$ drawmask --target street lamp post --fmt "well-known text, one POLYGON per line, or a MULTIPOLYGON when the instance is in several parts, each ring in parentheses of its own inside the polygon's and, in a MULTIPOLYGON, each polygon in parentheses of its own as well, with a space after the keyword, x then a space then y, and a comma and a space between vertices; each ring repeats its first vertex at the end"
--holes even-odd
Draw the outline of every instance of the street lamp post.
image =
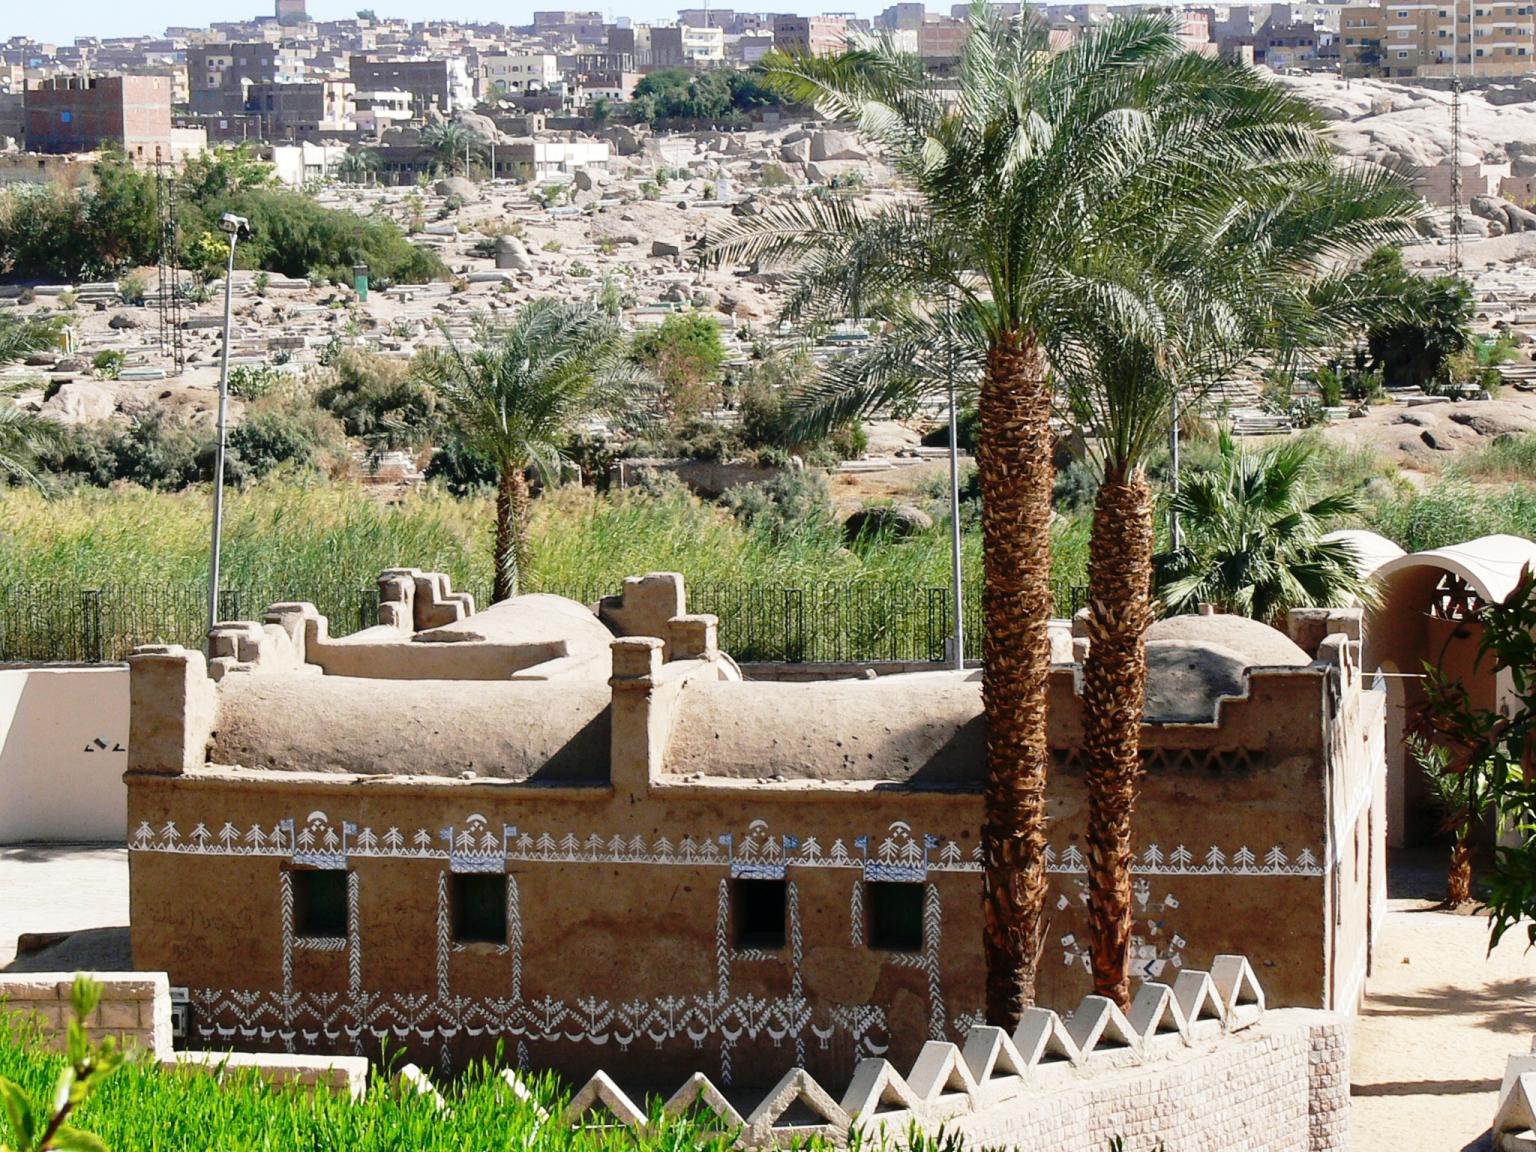
POLYGON ((250 233, 249 220, 226 212, 219 220, 219 228, 230 237, 225 286, 225 302, 217 420, 215 464, 213 482, 213 513, 208 601, 208 629, 210 633, 218 621, 223 501, 225 466, 228 387, 232 321, 232 282, 238 238, 250 233))

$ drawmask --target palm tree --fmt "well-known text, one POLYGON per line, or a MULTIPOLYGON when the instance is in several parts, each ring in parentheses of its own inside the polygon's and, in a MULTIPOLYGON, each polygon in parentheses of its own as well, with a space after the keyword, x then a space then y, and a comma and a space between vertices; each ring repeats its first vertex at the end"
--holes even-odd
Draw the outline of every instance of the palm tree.
MULTIPOLYGON (((870 207, 840 200, 788 202, 728 225, 711 246, 716 258, 793 264, 787 315, 817 320, 907 311, 933 326, 948 301, 980 362, 978 475, 982 496, 985 637, 983 686, 988 748, 982 831, 986 1019, 1011 1030, 1032 1000, 1044 936, 1047 746, 1045 697, 1049 655, 1053 387, 1048 355, 1098 323, 1133 332, 1150 324, 1145 285, 1119 275, 1164 224, 1260 175, 1242 167, 1254 153, 1254 135, 1273 136, 1268 94, 1255 100, 1226 64, 1185 53, 1170 19, 1134 16, 1095 27, 1058 55, 1050 52, 1047 31, 1029 16, 1012 22, 978 1, 955 79, 936 83, 888 37, 870 39, 834 60, 775 56, 764 63, 767 76, 786 96, 834 118, 854 121, 914 193, 907 200, 870 207)), ((889 388, 875 383, 826 406, 844 419, 888 398, 889 388)))
POLYGON ((1190 612, 1207 602, 1220 611, 1243 615, 1278 626, 1293 607, 1344 606, 1369 595, 1369 584, 1359 573, 1357 553, 1347 542, 1322 539, 1331 521, 1359 513, 1362 504, 1353 492, 1312 499, 1308 491, 1314 475, 1315 440, 1296 438, 1254 451, 1241 450, 1223 430, 1216 468, 1187 476, 1169 506, 1180 515, 1186 539, 1181 550, 1159 554, 1154 561, 1156 589, 1170 612, 1190 612))
POLYGON ((535 468, 547 479, 557 479, 565 462, 562 451, 579 422, 595 416, 625 412, 646 379, 624 356, 627 346, 616 322, 591 306, 543 298, 529 302, 504 328, 480 322, 473 347, 465 349, 454 343, 425 355, 419 372, 437 391, 440 404, 469 447, 492 463, 498 474, 492 601, 499 602, 515 595, 530 562, 528 469, 535 468))
POLYGON ((378 153, 371 149, 361 149, 349 152, 340 161, 337 166, 337 173, 348 183, 359 184, 369 180, 378 171, 381 161, 378 153))
MULTIPOLYGON (((1277 136, 1291 135, 1289 148, 1258 151, 1249 166, 1267 170, 1266 180, 1238 182, 1232 194, 1189 212, 1185 219, 1169 218, 1161 244, 1144 244, 1138 263, 1122 266, 1121 274, 1151 285, 1152 323, 1130 332, 1109 323, 1087 329, 1087 338, 1053 351, 1071 409, 1090 436, 1085 441, 1100 473, 1090 540, 1087 632, 1090 640, 1082 681, 1085 769, 1088 792, 1087 851, 1089 947, 1095 992, 1129 1007, 1129 953, 1132 923, 1132 815, 1141 784, 1140 727, 1146 691, 1145 631, 1153 618, 1153 498, 1145 467, 1181 411, 1191 411, 1208 389, 1261 350, 1315 344, 1341 328, 1358 330, 1368 318, 1398 313, 1394 300, 1378 295, 1379 281, 1349 265, 1383 240, 1407 236, 1423 205, 1406 181, 1381 169, 1339 169, 1324 142, 1315 113, 1303 103, 1279 95, 1270 102, 1277 136)), ((1260 99, 1271 86, 1254 73, 1239 72, 1260 99)))
POLYGON ((421 143, 434 153, 437 164, 451 174, 457 164, 467 176, 470 155, 479 155, 483 146, 479 137, 459 121, 445 121, 423 128, 420 137, 421 143))
MULTIPOLYGON (((27 386, 23 382, 0 385, 0 473, 11 479, 36 484, 42 483, 35 470, 38 452, 58 441, 60 426, 17 404, 13 397, 27 386)), ((7 319, 0 320, 0 366, 17 360, 29 353, 50 346, 56 338, 56 325, 46 322, 7 319)))

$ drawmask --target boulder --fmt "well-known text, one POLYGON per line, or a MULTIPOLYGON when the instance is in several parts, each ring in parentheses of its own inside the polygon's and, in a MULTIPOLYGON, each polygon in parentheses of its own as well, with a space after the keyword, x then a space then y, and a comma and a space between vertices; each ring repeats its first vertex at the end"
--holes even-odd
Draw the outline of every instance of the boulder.
POLYGON ((607 182, 607 175, 600 171, 588 168, 583 168, 576 171, 574 175, 574 184, 579 191, 590 192, 599 188, 607 182))
POLYGON ((509 234, 505 234, 497 238, 495 249, 495 263, 497 269, 506 270, 529 271, 534 270, 534 265, 525 247, 517 237, 509 234))
POLYGON ((450 177, 438 181, 433 187, 434 192, 440 196, 446 197, 453 196, 466 203, 479 199, 479 190, 473 182, 463 177, 450 177))
POLYGON ((457 114, 455 118, 469 133, 483 143, 487 144, 499 141, 500 135, 493 120, 488 117, 475 113, 465 111, 457 114))
POLYGON ((779 159, 785 163, 796 164, 806 164, 811 158, 811 147, 808 139, 803 139, 791 144, 780 145, 779 154, 779 159))
POLYGON ((107 420, 113 415, 116 406, 112 391, 101 384, 87 381, 71 381, 60 385, 57 391, 42 405, 42 414, 62 424, 85 424, 107 420))
POLYGON ((933 528, 933 520, 928 514, 912 505, 874 506, 861 509, 850 515, 843 525, 845 540, 854 541, 862 536, 887 535, 899 538, 908 537, 933 528))
POLYGON ((858 147, 856 138, 849 133, 827 130, 823 130, 812 135, 809 142, 810 152, 809 159, 813 161, 836 160, 857 160, 866 158, 866 154, 858 147))
POLYGON ((654 257, 677 257, 681 255, 683 250, 683 241, 677 237, 670 237, 666 238, 658 237, 652 240, 650 255, 654 257))

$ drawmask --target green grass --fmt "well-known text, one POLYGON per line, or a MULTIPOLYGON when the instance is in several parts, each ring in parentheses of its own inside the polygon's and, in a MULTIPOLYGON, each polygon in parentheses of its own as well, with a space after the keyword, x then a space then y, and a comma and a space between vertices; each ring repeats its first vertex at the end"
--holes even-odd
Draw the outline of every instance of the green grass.
POLYGON ((1513 483, 1494 488, 1478 488, 1460 480, 1447 480, 1415 493, 1399 493, 1379 503, 1366 524, 1411 552, 1447 546, 1490 534, 1505 533, 1531 538, 1536 535, 1536 484, 1513 483))
MULTIPOLYGON (((145 1060, 128 1063, 107 1079, 99 1092, 71 1116, 71 1123, 98 1136, 114 1152, 190 1152, 202 1149, 302 1152, 475 1152, 502 1148, 531 1152, 681 1152, 692 1149, 724 1152, 730 1141, 723 1135, 710 1136, 703 1120, 691 1117, 661 1122, 653 1132, 642 1134, 620 1128, 573 1129, 538 1115, 540 1106, 556 1117, 567 1098, 553 1078, 537 1078, 531 1085, 537 1105, 519 1100, 490 1064, 478 1063, 441 1089, 450 1107, 439 1112, 429 1099, 411 1094, 392 1094, 376 1079, 360 1102, 329 1094, 270 1088, 251 1069, 230 1075, 221 1083, 212 1075, 170 1073, 145 1060)), ((36 1099, 49 1099, 64 1058, 37 1048, 34 1037, 0 1016, 0 1076, 18 1083, 36 1099)), ((15 1139, 4 1113, 0 1110, 0 1147, 15 1139)))
MULTIPOLYGON (((682 572, 694 593, 692 608, 721 616, 723 645, 742 659, 929 659, 948 630, 945 589, 950 579, 950 538, 944 521, 911 539, 850 547, 830 517, 807 517, 786 534, 758 524, 748 527, 714 506, 664 486, 657 495, 635 490, 609 497, 571 488, 538 499, 534 506, 534 563, 524 586, 590 600, 619 591, 626 576, 661 570, 682 572)), ((125 486, 114 490, 78 489, 50 499, 28 489, 0 489, 0 660, 118 659, 139 642, 200 642, 210 514, 206 488, 163 494, 125 486), (102 589, 87 606, 80 590, 102 589)), ((228 494, 221 585, 238 593, 221 611, 226 617, 253 618, 270 602, 303 598, 315 602, 339 635, 355 629, 370 613, 367 597, 380 569, 405 565, 448 572, 457 586, 484 600, 490 584, 491 503, 483 499, 457 500, 429 487, 385 504, 375 493, 347 484, 272 478, 228 494)), ((1087 521, 1081 516, 1058 519, 1053 572, 1064 604, 1086 573, 1087 521)), ((969 524, 962 545, 971 594, 967 608, 971 653, 979 654, 980 533, 969 524)))
POLYGON ((1489 443, 1470 451, 1458 454, 1446 470, 1447 475, 1468 481, 1483 482, 1513 481, 1518 482, 1536 482, 1536 432, 1517 435, 1500 435, 1489 443))

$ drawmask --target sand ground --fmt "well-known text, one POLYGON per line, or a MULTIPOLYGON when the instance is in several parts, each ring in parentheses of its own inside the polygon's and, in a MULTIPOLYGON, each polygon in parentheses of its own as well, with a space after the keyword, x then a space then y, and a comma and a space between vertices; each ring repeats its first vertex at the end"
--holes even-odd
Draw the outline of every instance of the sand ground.
MULTIPOLYGON (((1536 1030, 1536 953, 1525 950, 1523 934, 1513 934, 1488 955, 1486 923, 1480 916, 1436 912, 1430 899, 1438 879, 1435 858, 1403 860, 1394 870, 1394 893, 1380 932, 1367 999, 1353 1033, 1353 1152, 1451 1152, 1484 1148, 1507 1055, 1530 1049, 1536 1030)), ((124 953, 128 907, 126 853, 120 846, 0 846, 0 969, 13 963, 18 933, 97 929, 50 954, 22 959, 16 967, 69 969, 78 965, 107 966, 124 953)))

